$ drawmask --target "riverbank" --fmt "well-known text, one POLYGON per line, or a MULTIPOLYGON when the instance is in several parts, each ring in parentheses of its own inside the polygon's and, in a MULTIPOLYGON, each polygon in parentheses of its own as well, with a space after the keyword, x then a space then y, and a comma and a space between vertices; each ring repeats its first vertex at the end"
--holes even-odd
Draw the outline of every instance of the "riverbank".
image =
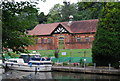
POLYGON ((83 73, 84 73, 88 74, 86 73, 93 74, 101 74, 114 75, 120 75, 120 70, 112 68, 101 68, 87 67, 84 68, 80 67, 74 67, 60 66, 53 66, 52 69, 53 71, 57 71, 68 72, 83 73))

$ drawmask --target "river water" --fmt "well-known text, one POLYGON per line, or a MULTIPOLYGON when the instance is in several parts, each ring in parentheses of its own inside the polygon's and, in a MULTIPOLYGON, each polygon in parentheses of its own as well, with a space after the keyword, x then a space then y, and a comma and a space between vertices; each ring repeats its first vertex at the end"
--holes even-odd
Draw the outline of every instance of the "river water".
POLYGON ((33 72, 29 72, 19 71, 14 70, 10 70, 6 72, 0 74, 1 79, 75 79, 88 80, 89 79, 93 81, 97 81, 98 79, 101 80, 99 79, 103 80, 114 81, 120 81, 119 78, 120 80, 120 77, 119 76, 105 75, 101 75, 91 74, 77 73, 63 72, 36 72, 38 73, 33 72))

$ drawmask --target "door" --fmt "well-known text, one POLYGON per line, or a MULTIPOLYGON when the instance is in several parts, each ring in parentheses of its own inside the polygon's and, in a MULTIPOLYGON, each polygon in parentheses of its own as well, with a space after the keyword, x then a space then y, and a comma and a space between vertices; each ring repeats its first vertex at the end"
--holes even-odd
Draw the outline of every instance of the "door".
POLYGON ((64 37, 59 37, 58 40, 58 49, 64 49, 64 37))

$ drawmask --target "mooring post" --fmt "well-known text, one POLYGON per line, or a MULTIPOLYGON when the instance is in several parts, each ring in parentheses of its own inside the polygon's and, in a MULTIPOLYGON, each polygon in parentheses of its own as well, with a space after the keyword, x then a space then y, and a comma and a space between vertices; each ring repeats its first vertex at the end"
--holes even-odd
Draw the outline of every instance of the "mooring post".
POLYGON ((111 68, 111 64, 109 64, 109 71, 111 68))
POLYGON ((85 65, 86 59, 84 59, 84 68, 85 70, 85 65))
POLYGON ((96 67, 96 63, 94 63, 94 70, 96 67))

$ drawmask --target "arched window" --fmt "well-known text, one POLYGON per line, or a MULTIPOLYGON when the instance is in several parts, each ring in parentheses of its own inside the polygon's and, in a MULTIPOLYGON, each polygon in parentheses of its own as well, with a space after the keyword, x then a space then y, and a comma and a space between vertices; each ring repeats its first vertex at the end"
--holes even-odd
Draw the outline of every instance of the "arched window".
POLYGON ((64 40, 64 37, 59 37, 59 40, 64 40))

